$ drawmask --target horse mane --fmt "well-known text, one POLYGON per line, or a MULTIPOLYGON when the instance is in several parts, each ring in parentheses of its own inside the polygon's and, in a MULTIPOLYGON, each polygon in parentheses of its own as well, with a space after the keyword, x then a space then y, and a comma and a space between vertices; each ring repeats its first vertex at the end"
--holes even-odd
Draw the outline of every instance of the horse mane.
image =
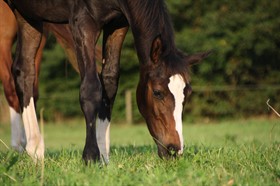
POLYGON ((162 52, 161 56, 162 60, 167 68, 169 74, 179 74, 186 80, 184 81, 189 81, 190 77, 189 76, 189 66, 185 58, 185 54, 177 49, 175 45, 174 38, 174 33, 172 21, 166 6, 164 0, 133 0, 129 1, 133 14, 133 24, 138 30, 135 30, 140 33, 144 33, 145 40, 152 42, 155 38, 159 36, 162 42, 162 52))
POLYGON ((165 56, 171 52, 175 50, 174 36, 174 32, 173 27, 170 16, 165 3, 164 0, 132 0, 128 2, 129 4, 129 8, 133 13, 131 21, 134 23, 130 26, 136 30, 136 34, 141 33, 145 40, 151 42, 146 44, 147 46, 151 46, 152 42, 156 37, 160 36, 163 46, 163 51, 162 55, 165 56))

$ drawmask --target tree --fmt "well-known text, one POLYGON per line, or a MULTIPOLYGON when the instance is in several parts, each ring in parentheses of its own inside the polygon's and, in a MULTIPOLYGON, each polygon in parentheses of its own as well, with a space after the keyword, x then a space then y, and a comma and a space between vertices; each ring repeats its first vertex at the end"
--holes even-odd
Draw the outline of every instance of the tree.
MULTIPOLYGON (((211 1, 199 0, 168 0, 167 5, 174 24, 176 40, 179 48, 190 54, 200 51, 213 50, 213 54, 200 64, 192 68, 192 83, 194 91, 187 104, 185 111, 186 118, 203 117, 229 117, 252 116, 267 113, 266 101, 269 97, 276 110, 280 110, 280 63, 280 18, 280 3, 276 1, 257 0, 239 1, 215 0, 211 1)), ((79 82, 79 77, 68 64, 61 48, 50 38, 44 54, 40 79, 40 87, 41 98, 38 105, 46 109, 49 118, 54 118, 54 112, 64 117, 82 116, 78 102, 79 82)), ((125 118, 125 104, 124 97, 126 89, 131 89, 133 93, 133 112, 135 121, 143 121, 137 109, 135 98, 135 92, 139 76, 138 62, 131 33, 129 31, 124 44, 121 59, 121 75, 118 93, 113 111, 113 120, 122 122, 125 118)))

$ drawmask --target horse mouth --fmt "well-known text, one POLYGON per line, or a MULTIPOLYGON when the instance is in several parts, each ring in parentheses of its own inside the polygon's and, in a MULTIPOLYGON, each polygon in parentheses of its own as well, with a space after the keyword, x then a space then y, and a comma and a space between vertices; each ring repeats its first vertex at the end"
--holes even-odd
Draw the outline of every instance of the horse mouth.
POLYGON ((172 144, 165 146, 161 144, 159 144, 157 143, 158 150, 158 154, 160 158, 165 159, 177 158, 178 157, 181 155, 182 155, 182 150, 177 146, 172 144))

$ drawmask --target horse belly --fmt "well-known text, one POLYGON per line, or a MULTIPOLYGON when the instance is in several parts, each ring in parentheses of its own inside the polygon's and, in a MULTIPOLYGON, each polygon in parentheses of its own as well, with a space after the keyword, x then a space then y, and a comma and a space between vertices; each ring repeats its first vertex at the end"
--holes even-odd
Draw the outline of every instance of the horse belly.
POLYGON ((12 0, 13 3, 18 11, 25 17, 31 20, 41 21, 45 21, 58 23, 63 22, 68 22, 70 15, 71 10, 71 6, 68 6, 72 3, 77 0, 12 0))

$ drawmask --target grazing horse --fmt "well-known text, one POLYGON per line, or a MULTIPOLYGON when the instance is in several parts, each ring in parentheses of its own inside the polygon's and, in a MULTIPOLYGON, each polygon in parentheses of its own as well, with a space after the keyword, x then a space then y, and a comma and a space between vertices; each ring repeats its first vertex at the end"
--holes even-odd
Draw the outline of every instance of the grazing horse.
MULTIPOLYGON (((0 0, 0 67, 0 79, 3 85, 5 96, 10 108, 11 132, 11 146, 18 151, 23 151, 26 144, 25 133, 24 129, 22 125, 21 117, 19 112, 20 110, 19 102, 16 93, 13 77, 11 72, 12 60, 11 54, 12 46, 16 36, 17 28, 17 22, 15 17, 13 13, 7 4, 2 0, 0 0)), ((75 53, 74 44, 70 30, 69 25, 64 24, 60 24, 44 23, 44 32, 42 36, 42 39, 35 57, 36 75, 34 86, 34 98, 36 102, 38 95, 38 81, 39 69, 42 56, 42 52, 49 32, 52 32, 61 46, 62 46, 66 53, 74 69, 78 72, 78 67, 75 53)), ((101 61, 101 49, 97 47, 97 58, 101 61)), ((27 132, 30 133, 31 131, 27 132)))
MULTIPOLYGON (((188 70, 191 65, 196 63, 208 56, 209 52, 187 55, 178 50, 175 45, 172 24, 164 0, 106 0, 102 1, 90 0, 10 0, 10 4, 14 8, 19 27, 19 38, 16 57, 13 67, 13 74, 15 78, 16 88, 20 103, 24 124, 33 127, 37 126, 37 119, 35 113, 33 87, 36 75, 34 61, 43 33, 43 22, 69 23, 74 40, 81 80, 80 93, 80 105, 85 117, 86 125, 86 140, 83 155, 85 162, 102 159, 107 163, 109 159, 109 132, 112 109, 118 86, 120 57, 121 47, 129 26, 133 35, 140 66, 140 78, 137 90, 137 101, 139 109, 146 121, 149 131, 158 147, 158 153, 160 157, 170 157, 183 153, 182 118, 182 112, 185 101, 191 92, 190 80, 188 70), (96 43, 103 29, 103 62, 101 76, 97 73, 95 58, 96 43)), ((43 157, 43 142, 35 133, 27 142, 28 153, 37 158, 43 157), (29 144, 36 144, 36 149, 28 149, 29 144)))

